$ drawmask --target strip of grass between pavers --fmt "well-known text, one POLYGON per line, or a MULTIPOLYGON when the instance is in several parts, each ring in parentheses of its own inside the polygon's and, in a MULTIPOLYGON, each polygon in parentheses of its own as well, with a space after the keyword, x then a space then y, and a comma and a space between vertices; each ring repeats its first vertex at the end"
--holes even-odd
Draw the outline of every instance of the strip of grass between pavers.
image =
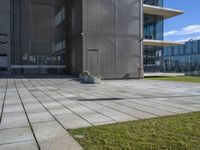
POLYGON ((200 150, 200 112, 195 113, 185 114, 174 116, 164 117, 152 119, 135 121, 130 122, 113 124, 100 126, 96 126, 85 128, 69 130, 69 133, 82 145, 85 150, 200 150))
POLYGON ((200 77, 186 76, 176 76, 174 77, 147 77, 144 79, 151 80, 157 80, 170 81, 174 81, 185 82, 200 83, 200 77))

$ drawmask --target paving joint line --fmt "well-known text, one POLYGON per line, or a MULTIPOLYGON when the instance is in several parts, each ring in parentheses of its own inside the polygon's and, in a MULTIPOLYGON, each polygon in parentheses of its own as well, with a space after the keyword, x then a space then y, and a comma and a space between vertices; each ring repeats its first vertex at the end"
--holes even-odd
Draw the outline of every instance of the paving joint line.
MULTIPOLYGON (((77 114, 70 109, 68 108, 64 105, 59 102, 47 94, 45 93, 40 89, 39 89, 41 93, 45 94, 47 96, 54 101, 55 101, 66 108, 71 111, 82 119, 84 120, 91 125, 92 125, 92 124, 77 114)), ((49 113, 53 116, 56 121, 67 131, 68 129, 65 128, 57 118, 55 118, 55 116, 51 114, 47 108, 45 107, 49 113)), ((33 85, 35 88, 35 85, 34 85, 33 84, 28 78, 28 82, 32 84, 32 87, 33 85)), ((38 98, 37 100, 39 101, 38 98)), ((44 104, 40 104, 42 105, 44 104)), ((36 87, 36 88, 37 88, 38 87, 36 87)), ((40 103, 41 103, 41 102, 40 101, 40 103)), ((43 106, 43 107, 44 107, 45 106, 43 106)))
MULTIPOLYGON (((127 106, 120 103, 117 103, 118 102, 112 101, 112 103, 118 104, 118 105, 125 106, 125 107, 129 107, 129 108, 136 109, 137 111, 140 111, 151 115, 153 115, 158 117, 161 117, 159 115, 155 114, 154 113, 148 112, 147 111, 144 111, 136 108, 134 107, 127 106)), ((106 95, 106 96, 110 96, 110 95, 103 93, 104 95, 106 95)), ((129 114, 131 116, 140 119, 140 118, 136 117, 129 114)), ((94 94, 89 94, 89 95, 96 96, 94 94)), ((102 104, 96 101, 95 102, 97 102, 98 104, 102 104)), ((114 109, 115 110, 119 111, 120 110, 114 109)), ((104 105, 104 106, 107 106, 107 105, 104 105)), ((109 107, 109 108, 112 108, 112 107, 109 107)), ((125 113, 123 112, 123 113, 125 113)), ((87 93, 88 94, 88 93, 87 93)), ((101 94, 101 93, 100 94, 101 94)), ((81 97, 80 98, 81 98, 81 97)), ((84 99, 85 99, 85 98, 84 99)))
MULTIPOLYGON (((151 113, 151 112, 144 111, 134 107, 129 106, 119 103, 115 101, 112 101, 112 103, 116 104, 127 107, 137 110, 137 111, 141 111, 141 112, 145 113, 159 117, 161 117, 159 115, 151 113)), ((108 96, 110 95, 104 94, 108 96)), ((91 95, 92 95, 92 94, 91 93, 91 95)), ((94 96, 94 95, 93 94, 93 96, 94 96)))
POLYGON ((13 129, 17 129, 29 127, 29 125, 23 125, 25 126, 15 127, 11 127, 5 128, 1 128, 0 131, 13 129))
MULTIPOLYGON (((95 110, 95 109, 88 107, 88 106, 81 103, 77 101, 74 101, 79 104, 80 104, 80 105, 85 107, 91 110, 92 110, 97 113, 103 115, 103 116, 108 118, 112 120, 113 121, 118 122, 118 121, 112 118, 111 117, 104 114, 95 110)), ((65 96, 63 94, 56 92, 54 93, 56 93, 63 96, 63 97, 68 98, 65 96)), ((46 83, 47 83, 47 84, 52 86, 53 85, 49 84, 43 80, 42 81, 46 83)), ((71 98, 69 98, 67 99, 69 99, 73 101, 75 100, 71 98)), ((58 86, 57 88, 61 90, 58 86)), ((80 113, 80 115, 81 115, 81 114, 80 113)))
MULTIPOLYGON (((139 102, 132 102, 132 101, 128 99, 127 101, 133 103, 140 105, 145 105, 143 106, 148 107, 162 110, 168 112, 173 113, 177 113, 175 112, 171 112, 173 111, 166 110, 159 108, 147 105, 138 103, 139 102)), ((179 107, 180 111, 186 111, 184 109, 180 108, 179 107)), ((172 110, 173 108, 176 109, 178 108, 174 107, 171 106, 172 110)), ((153 106, 154 103, 150 102, 148 103, 151 103, 153 106)), ((160 103, 156 103, 155 104, 159 104, 160 103)), ((159 105, 159 107, 160 107, 160 106, 159 105)), ((169 107, 169 106, 168 105, 168 107, 169 107)))
POLYGON ((3 114, 5 104, 7 92, 8 84, 8 78, 6 78, 6 88, 5 89, 3 102, 1 111, 0 120, 0 125, 1 125, 3 114))
POLYGON ((27 113, 25 107, 21 98, 21 96, 19 92, 18 88, 16 84, 16 79, 14 79, 14 84, 16 89, 21 102, 21 104, 23 108, 27 119, 29 124, 29 126, 31 130, 36 143, 39 150, 41 150, 40 146, 35 134, 32 126, 27 113))
MULTIPOLYGON (((188 111, 190 110, 179 107, 174 107, 172 108, 177 108, 182 110, 184 111, 188 111)), ((155 109, 159 109, 167 112, 173 113, 175 112, 168 111, 158 108, 155 109)), ((108 96, 109 96, 111 95, 105 94, 107 92, 103 93, 104 94, 108 96)), ((173 106, 167 105, 163 105, 166 106, 171 107, 173 106)), ((113 103, 117 103, 118 102, 112 101, 113 103)), ((196 97, 200 97, 198 96, 193 96, 196 97)), ((138 98, 139 99, 144 99, 142 98, 138 98)), ((137 99, 137 98, 133 98, 133 99, 137 99)), ((155 98, 151 98, 149 99, 153 99, 155 98)), ((123 104, 119 103, 117 104, 121 104, 121 105, 123 104)), ((150 106, 145 105, 148 107, 150 106)), ((99 93, 102 94, 102 92, 99 93)), ((127 98, 130 99, 132 98, 127 98)), ((91 93, 90 95, 92 95, 91 93)), ((180 97, 182 97, 181 95, 180 97)), ((189 97, 188 95, 187 97, 189 97)), ((138 104, 137 102, 136 104, 138 104)), ((152 106, 151 108, 153 108, 152 106)), ((148 111, 147 113, 149 113, 148 111)), ((154 113, 153 115, 155 115, 154 113)), ((160 117, 159 115, 158 117, 160 117)), ((93 96, 94 96, 94 95, 93 94, 93 96)), ((171 98, 171 97, 170 96, 170 98, 171 98)), ((172 104, 173 104, 173 103, 172 102, 172 104)), ((140 103, 140 105, 141 105, 141 104, 140 103)), ((125 104, 125 106, 126 106, 126 105, 125 104)), ((134 108, 134 107, 133 106, 133 108, 134 108)), ((196 107, 195 106, 195 108, 196 108, 196 107)), ((141 110, 140 109, 140 111, 141 111, 141 110)))
MULTIPOLYGON (((114 108, 108 106, 97 102, 98 101, 93 102, 96 103, 100 105, 108 108, 119 112, 123 114, 125 114, 129 116, 133 117, 137 119, 142 120, 141 118, 128 114, 130 113, 123 112, 114 108)), ((154 116, 156 117, 155 114, 154 116)), ((72 94, 74 94, 73 92, 72 94)), ((70 99, 69 97, 68 99, 70 99)), ((159 117, 158 115, 157 117, 159 117)), ((84 98, 84 97, 83 96, 83 98, 84 98)))
MULTIPOLYGON (((37 98, 39 97, 34 96, 36 95, 31 92, 30 91, 25 84, 23 80, 22 81, 22 82, 24 86, 25 88, 26 86, 26 88, 29 92, 40 104, 41 105, 45 108, 43 109, 47 109, 46 110, 55 120, 59 125, 61 125, 61 126, 65 131, 66 129, 59 121, 48 109, 48 108, 45 107, 43 103, 42 105, 42 102, 37 98)), ((50 120, 52 121, 48 121, 50 122, 54 121, 54 120, 50 120)), ((26 81, 29 82, 31 84, 29 81, 30 80, 26 81)), ((38 123, 34 123, 32 124, 36 124, 38 123)), ((32 86, 33 86, 33 85, 32 84, 32 86)))
POLYGON ((0 146, 13 144, 21 143, 33 141, 35 140, 22 140, 24 141, 11 142, 0 144, 0 146))

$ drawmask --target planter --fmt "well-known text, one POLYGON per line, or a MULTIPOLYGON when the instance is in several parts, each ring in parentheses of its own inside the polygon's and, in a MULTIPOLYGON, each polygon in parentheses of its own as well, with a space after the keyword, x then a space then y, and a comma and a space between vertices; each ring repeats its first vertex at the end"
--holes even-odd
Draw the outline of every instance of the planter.
POLYGON ((83 81, 85 78, 85 76, 81 75, 79 75, 79 79, 83 81))
POLYGON ((84 72, 79 75, 79 79, 83 82, 94 84, 100 84, 101 82, 101 77, 100 76, 92 75, 90 72, 86 71, 84 72))
POLYGON ((101 78, 93 76, 92 77, 90 76, 88 77, 87 78, 87 83, 98 84, 102 83, 101 82, 101 78))
POLYGON ((88 82, 87 81, 88 76, 79 75, 79 79, 84 82, 88 82))

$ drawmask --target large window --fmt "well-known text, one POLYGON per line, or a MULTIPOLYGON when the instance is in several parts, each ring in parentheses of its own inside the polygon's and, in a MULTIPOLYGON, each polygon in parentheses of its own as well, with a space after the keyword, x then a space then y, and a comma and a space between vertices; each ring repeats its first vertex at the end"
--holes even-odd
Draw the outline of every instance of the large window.
POLYGON ((11 54, 12 58, 11 62, 14 69, 18 70, 23 73, 40 73, 63 72, 65 68, 65 23, 64 18, 65 10, 64 8, 65 0, 59 0, 31 1, 13 0, 11 4, 12 6, 12 39, 13 45, 11 54))
POLYGON ((193 41, 192 44, 193 47, 192 52, 193 53, 195 54, 199 52, 198 51, 199 45, 198 46, 199 41, 193 41))
POLYGON ((178 55, 179 53, 179 46, 175 46, 174 49, 174 55, 178 55))
POLYGON ((162 47, 146 46, 144 48, 144 71, 147 72, 160 72, 162 69, 162 55, 163 49, 162 47))
POLYGON ((160 16, 158 16, 146 14, 144 16, 144 38, 147 39, 162 40, 163 40, 163 18, 160 16))
POLYGON ((163 67, 165 71, 172 72, 170 71, 185 72, 189 72, 200 71, 200 44, 200 40, 196 40, 198 41, 189 41, 185 43, 185 45, 180 46, 176 46, 168 47, 164 48, 163 59, 164 59, 163 63, 163 67))
POLYGON ((186 42, 185 47, 185 54, 192 54, 193 48, 193 42, 186 42))

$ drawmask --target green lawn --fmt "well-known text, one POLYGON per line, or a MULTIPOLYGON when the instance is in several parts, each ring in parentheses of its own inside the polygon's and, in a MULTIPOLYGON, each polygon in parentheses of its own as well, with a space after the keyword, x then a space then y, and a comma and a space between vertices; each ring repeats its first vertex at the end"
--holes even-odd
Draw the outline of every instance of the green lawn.
POLYGON ((174 77, 148 77, 144 79, 153 80, 157 80, 172 81, 187 82, 200 83, 200 77, 185 76, 178 76, 174 77))
POLYGON ((142 120, 130 122, 101 126, 92 127, 79 129, 69 130, 70 134, 82 145, 85 150, 200 150, 200 113, 192 113, 188 114, 173 116, 146 120, 142 120))

